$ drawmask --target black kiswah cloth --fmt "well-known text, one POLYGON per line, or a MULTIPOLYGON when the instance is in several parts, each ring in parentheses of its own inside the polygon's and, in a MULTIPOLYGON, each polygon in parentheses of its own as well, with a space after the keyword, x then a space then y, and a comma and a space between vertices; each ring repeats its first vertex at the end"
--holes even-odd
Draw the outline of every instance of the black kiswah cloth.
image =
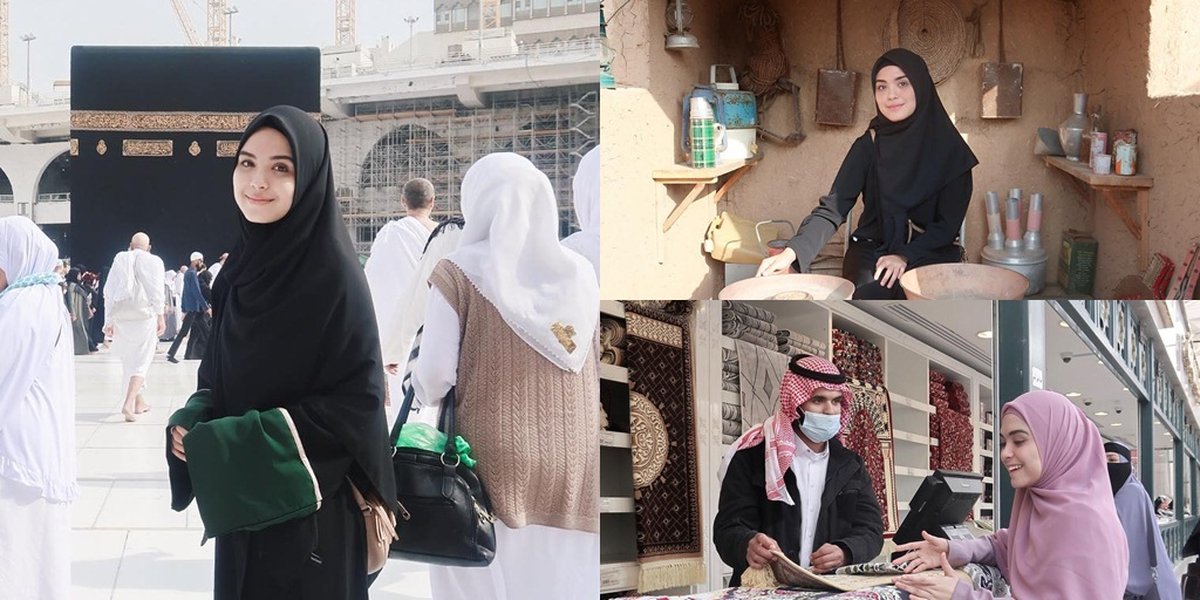
POLYGON ((896 66, 902 70, 913 87, 917 105, 913 114, 903 121, 892 122, 878 110, 868 128, 875 130, 874 164, 868 175, 868 185, 875 187, 878 192, 882 241, 886 251, 893 252, 908 241, 908 211, 936 195, 941 189, 978 164, 977 159, 950 119, 937 93, 925 61, 918 55, 907 49, 897 48, 888 51, 878 59, 872 69, 871 84, 873 89, 880 70, 887 66, 896 66))
POLYGON ((366 599, 365 551, 362 520, 345 484, 348 475, 365 494, 373 491, 397 508, 384 403, 384 377, 377 326, 369 289, 336 202, 327 134, 311 115, 293 106, 275 106, 259 114, 245 130, 238 150, 255 131, 268 126, 286 136, 294 156, 296 185, 292 207, 286 216, 272 224, 252 224, 239 212, 241 237, 232 250, 214 289, 212 338, 198 374, 198 387, 213 389, 217 418, 284 406, 291 415, 325 501, 318 513, 255 532, 239 532, 217 538, 216 598, 265 598, 282 592, 298 598, 366 599))

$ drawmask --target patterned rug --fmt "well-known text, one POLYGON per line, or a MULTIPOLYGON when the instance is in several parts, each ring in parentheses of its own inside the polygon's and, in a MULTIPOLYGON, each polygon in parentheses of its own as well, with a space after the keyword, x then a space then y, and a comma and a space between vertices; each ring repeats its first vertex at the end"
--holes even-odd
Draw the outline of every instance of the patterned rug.
POLYGON ((885 535, 894 534, 899 524, 897 503, 895 497, 893 431, 890 410, 890 400, 886 389, 852 379, 848 383, 854 398, 849 433, 843 437, 845 445, 863 458, 875 489, 877 501, 882 510, 885 535))
POLYGON ((742 432, 762 423, 778 409, 780 380, 787 367, 788 356, 736 339, 734 343, 737 354, 739 373, 739 391, 741 402, 742 432))
POLYGON ((626 598, 621 600, 906 600, 908 595, 894 587, 888 586, 850 592, 841 592, 811 591, 789 588, 765 589, 743 588, 729 588, 712 592, 680 596, 647 596, 626 598))
POLYGON ((690 315, 639 303, 626 303, 626 362, 629 372, 638 557, 640 568, 638 592, 702 583, 706 576, 703 558, 704 545, 696 444, 697 440, 691 352, 690 315))

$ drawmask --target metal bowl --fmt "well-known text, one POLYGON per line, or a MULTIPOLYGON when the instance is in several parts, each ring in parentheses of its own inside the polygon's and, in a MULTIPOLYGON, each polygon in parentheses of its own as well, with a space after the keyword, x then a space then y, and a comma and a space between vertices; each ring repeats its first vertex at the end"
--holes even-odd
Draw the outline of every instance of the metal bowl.
POLYGON ((1025 276, 1004 268, 978 264, 958 263, 947 263, 920 267, 904 273, 899 280, 908 300, 978 299, 1001 300, 1018 300, 1023 298, 1030 283, 1025 276))
POLYGON ((853 283, 839 277, 817 274, 786 274, 751 278, 736 282, 722 289, 718 295, 720 300, 760 300, 783 299, 801 299, 806 295, 812 300, 843 300, 850 299, 854 291, 853 283))

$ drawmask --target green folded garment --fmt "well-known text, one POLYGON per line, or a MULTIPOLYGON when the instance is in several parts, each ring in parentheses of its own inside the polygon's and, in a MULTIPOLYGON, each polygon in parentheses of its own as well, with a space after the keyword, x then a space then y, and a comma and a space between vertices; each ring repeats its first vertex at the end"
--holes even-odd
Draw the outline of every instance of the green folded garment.
MULTIPOLYGON (((322 498, 318 484, 290 415, 285 409, 276 408, 261 412, 252 410, 241 416, 221 418, 194 424, 184 439, 187 467, 205 530, 205 539, 237 531, 254 531, 314 513, 320 508, 322 498)), ((187 415, 180 415, 181 426, 187 415)))
MULTIPOLYGON (((439 453, 443 452, 446 444, 446 434, 425 423, 404 423, 395 445, 398 448, 404 447, 420 449, 439 453)), ((460 436, 455 436, 456 451, 463 465, 473 469, 478 462, 469 455, 471 449, 468 443, 460 436)))

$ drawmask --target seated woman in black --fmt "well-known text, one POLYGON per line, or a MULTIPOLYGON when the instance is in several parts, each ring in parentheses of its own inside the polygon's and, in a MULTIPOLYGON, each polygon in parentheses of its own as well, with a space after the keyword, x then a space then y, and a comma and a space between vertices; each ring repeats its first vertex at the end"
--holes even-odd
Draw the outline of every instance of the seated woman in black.
POLYGON ((782 253, 764 260, 757 271, 760 276, 787 272, 789 266, 805 273, 816 255, 847 217, 861 193, 864 205, 862 217, 846 249, 841 275, 856 284, 855 299, 904 299, 904 294, 897 282, 905 270, 925 265, 962 261, 963 251, 956 241, 973 192, 971 170, 978 161, 948 116, 938 96, 924 59, 907 49, 888 50, 871 69, 877 112, 867 131, 855 141, 842 164, 829 194, 823 197, 782 253))
POLYGON ((714 543, 723 561, 734 569, 731 586, 738 586, 747 567, 761 568, 779 559, 771 551, 780 551, 795 562, 819 573, 828 573, 842 566, 870 561, 878 555, 883 545, 883 520, 864 461, 834 439, 840 430, 843 406, 848 407, 852 397, 843 376, 831 362, 816 356, 793 358, 781 381, 779 408, 766 422, 747 431, 734 445, 723 474, 718 512, 713 525, 714 543))

